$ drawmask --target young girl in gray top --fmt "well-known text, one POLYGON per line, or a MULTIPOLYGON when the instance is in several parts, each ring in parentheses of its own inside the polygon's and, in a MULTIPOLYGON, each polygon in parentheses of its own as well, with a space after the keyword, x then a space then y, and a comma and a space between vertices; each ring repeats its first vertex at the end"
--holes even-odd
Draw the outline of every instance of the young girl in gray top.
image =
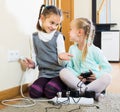
MULTIPOLYGON (((34 56, 33 60, 26 58, 23 62, 24 65, 29 68, 35 68, 37 64, 39 71, 39 76, 37 80, 29 87, 29 93, 30 97, 34 98, 38 98, 44 96, 48 98, 52 98, 55 97, 57 92, 61 91, 66 87, 59 77, 59 71, 65 66, 61 64, 59 64, 60 58, 59 60, 59 55, 61 56, 65 51, 64 40, 63 36, 57 29, 61 21, 61 11, 57 8, 54 6, 46 6, 42 5, 40 10, 40 14, 39 14, 37 26, 38 32, 34 33, 33 33, 32 37, 34 49, 35 54, 32 56, 34 56)), ((64 60, 65 58, 66 57, 62 58, 64 60)))

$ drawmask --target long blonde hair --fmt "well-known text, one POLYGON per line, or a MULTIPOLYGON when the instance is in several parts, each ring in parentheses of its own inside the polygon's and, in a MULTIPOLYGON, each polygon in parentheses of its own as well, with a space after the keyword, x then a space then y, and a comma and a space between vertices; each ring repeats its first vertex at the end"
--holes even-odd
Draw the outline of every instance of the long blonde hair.
POLYGON ((90 46, 93 42, 95 34, 95 28, 92 22, 93 21, 90 21, 86 18, 77 18, 74 20, 73 21, 75 24, 77 29, 83 29, 85 33, 86 38, 87 37, 85 42, 86 42, 84 47, 82 51, 82 61, 85 61, 88 51, 88 46, 90 46))

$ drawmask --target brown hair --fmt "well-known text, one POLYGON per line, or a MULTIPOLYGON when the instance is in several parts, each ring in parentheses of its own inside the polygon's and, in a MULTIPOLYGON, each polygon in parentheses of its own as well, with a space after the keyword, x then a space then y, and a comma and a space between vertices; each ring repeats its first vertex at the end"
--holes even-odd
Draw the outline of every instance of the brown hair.
POLYGON ((44 17, 48 17, 52 14, 55 14, 60 16, 61 18, 62 14, 62 11, 56 7, 52 5, 47 6, 43 5, 42 5, 40 9, 39 15, 36 27, 37 27, 37 28, 40 32, 42 29, 39 23, 40 16, 43 15, 44 17))

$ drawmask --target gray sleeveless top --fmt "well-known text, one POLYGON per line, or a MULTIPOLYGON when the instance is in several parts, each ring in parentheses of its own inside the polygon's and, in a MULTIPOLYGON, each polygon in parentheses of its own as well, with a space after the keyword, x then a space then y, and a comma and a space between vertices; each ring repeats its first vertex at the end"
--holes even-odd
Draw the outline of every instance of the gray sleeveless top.
POLYGON ((53 38, 47 42, 45 42, 39 39, 38 33, 37 32, 33 34, 33 43, 36 55, 36 61, 38 66, 39 72, 39 77, 42 77, 51 78, 55 77, 59 75, 59 71, 64 67, 61 65, 59 65, 58 60, 57 48, 57 44, 56 41, 58 36, 60 32, 56 31, 54 34, 53 38))

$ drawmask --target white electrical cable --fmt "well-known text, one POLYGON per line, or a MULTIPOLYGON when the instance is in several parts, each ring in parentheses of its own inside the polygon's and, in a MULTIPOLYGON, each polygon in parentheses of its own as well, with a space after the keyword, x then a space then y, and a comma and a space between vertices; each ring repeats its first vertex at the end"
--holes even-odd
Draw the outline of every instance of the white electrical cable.
POLYGON ((31 100, 27 98, 17 98, 15 99, 3 100, 1 103, 6 106, 19 107, 28 107, 33 106, 37 103, 33 100, 31 100), (9 104, 8 102, 13 102, 14 101, 25 101, 26 103, 26 101, 30 102, 31 101, 33 103, 29 104, 30 103, 26 104, 15 104, 17 105, 13 104, 9 104))
MULTIPOLYGON (((47 100, 39 99, 33 99, 29 97, 24 96, 22 86, 23 88, 24 78, 25 77, 23 73, 20 85, 20 93, 22 97, 23 98, 19 98, 4 100, 2 100, 1 103, 6 106, 19 107, 28 107, 36 105, 36 101, 42 101, 40 102, 49 101, 53 101, 54 99, 55 98, 51 99, 45 99, 47 100), (21 101, 28 102, 25 104, 11 104, 8 102, 13 102, 14 101, 21 101)), ((25 72, 26 72, 30 69, 27 68, 25 72)), ((23 59, 22 57, 21 59, 23 59)))
MULTIPOLYGON (((28 97, 24 96, 22 86, 23 86, 24 76, 23 74, 21 81, 20 88, 20 93, 22 97, 23 98, 18 98, 5 100, 1 101, 2 104, 6 106, 19 107, 27 107, 34 106, 36 104, 35 100, 32 99, 28 97), (9 104, 9 102, 13 102, 14 101, 25 101, 26 102, 27 101, 29 103, 25 104, 9 104)), ((27 68, 25 72, 27 72, 28 69, 27 68)))
MULTIPOLYGON (((59 97, 55 97, 51 99, 33 99, 29 97, 24 96, 22 86, 23 88, 24 79, 25 75, 24 77, 24 74, 23 74, 20 85, 20 93, 22 97, 20 98, 10 99, 6 100, 2 100, 1 103, 6 106, 19 107, 28 107, 36 105, 37 100, 38 101, 43 102, 51 101, 55 103, 56 105, 59 101, 59 103, 64 104, 67 100, 68 102, 68 99, 66 98, 59 97), (26 102, 23 104, 19 103, 21 104, 10 104, 10 102, 14 102, 15 101, 22 101, 26 102)), ((77 100, 78 101, 77 105, 78 104, 90 105, 94 103, 94 102, 93 98, 82 98, 81 96, 80 101, 79 98, 74 98, 74 99, 73 101, 73 98, 69 97, 69 105, 70 104, 76 104, 74 101, 75 100, 77 100)), ((30 69, 27 68, 25 72, 26 72, 30 69)))

